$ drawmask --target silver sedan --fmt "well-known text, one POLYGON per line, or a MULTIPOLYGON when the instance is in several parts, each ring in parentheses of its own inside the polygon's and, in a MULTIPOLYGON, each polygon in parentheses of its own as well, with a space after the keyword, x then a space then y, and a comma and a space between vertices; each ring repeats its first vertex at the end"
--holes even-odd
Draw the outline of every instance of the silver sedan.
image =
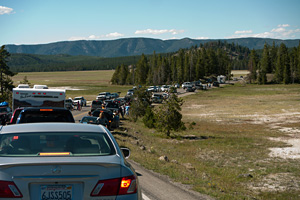
POLYGON ((30 200, 69 200, 110 199, 127 200, 142 199, 137 176, 133 168, 126 162, 125 158, 129 156, 129 150, 120 148, 112 135, 105 127, 85 124, 63 123, 35 123, 33 124, 26 124, 12 125, 0 127, 0 198, 30 200))

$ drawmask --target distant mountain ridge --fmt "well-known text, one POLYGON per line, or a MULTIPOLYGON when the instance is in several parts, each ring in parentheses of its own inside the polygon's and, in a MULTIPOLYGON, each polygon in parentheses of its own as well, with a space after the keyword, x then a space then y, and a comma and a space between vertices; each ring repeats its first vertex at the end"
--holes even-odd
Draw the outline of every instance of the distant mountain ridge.
MULTIPOLYGON (((175 52, 182 48, 191 48, 189 47, 206 43, 212 41, 218 41, 218 39, 211 39, 202 40, 186 38, 174 40, 164 40, 148 38, 124 38, 126 39, 108 40, 97 41, 95 40, 65 41, 46 44, 26 45, 6 45, 6 50, 11 53, 33 54, 46 55, 53 55, 64 54, 78 56, 76 55, 107 57, 121 57, 145 54, 152 54, 154 50, 157 53, 164 53, 175 52)), ((288 47, 295 47, 299 45, 300 39, 290 40, 283 40, 264 38, 239 38, 235 39, 219 39, 221 41, 225 41, 228 43, 233 43, 253 49, 263 49, 265 42, 271 45, 274 43, 279 46, 282 42, 288 47)))

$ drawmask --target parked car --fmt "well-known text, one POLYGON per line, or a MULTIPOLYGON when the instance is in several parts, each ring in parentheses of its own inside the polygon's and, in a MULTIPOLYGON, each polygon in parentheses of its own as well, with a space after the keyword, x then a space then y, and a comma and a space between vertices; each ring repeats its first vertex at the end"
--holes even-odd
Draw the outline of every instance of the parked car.
POLYGON ((168 92, 170 87, 171 86, 165 85, 164 84, 161 88, 161 92, 168 92))
POLYGON ((0 176, 0 198, 11 199, 69 199, 116 199, 123 200, 127 199, 134 200, 142 199, 137 175, 132 167, 126 161, 130 154, 129 148, 120 148, 112 134, 104 126, 94 126, 85 124, 65 123, 37 123, 35 124, 25 124, 5 126, 0 130, 0 157, 1 161, 0 176))
POLYGON ((218 87, 219 87, 220 83, 216 81, 214 83, 213 81, 213 86, 218 87))
POLYGON ((20 84, 16 87, 19 88, 29 88, 31 87, 27 84, 20 84))
POLYGON ((9 123, 10 124, 16 124, 18 117, 20 113, 24 108, 16 108, 14 111, 9 123))
POLYGON ((93 100, 91 106, 91 112, 92 112, 98 108, 102 108, 103 101, 101 100, 93 100))
POLYGON ((182 84, 182 88, 185 89, 189 86, 192 86, 192 83, 190 82, 185 82, 182 84))
POLYGON ((132 96, 134 94, 134 90, 136 89, 129 89, 127 92, 128 97, 129 96, 132 96))
POLYGON ((73 100, 71 99, 66 99, 65 102, 65 108, 69 110, 73 110, 74 106, 73 105, 73 100))
POLYGON ((76 105, 78 104, 78 101, 81 106, 86 106, 87 102, 85 98, 81 96, 79 97, 75 97, 73 100, 73 104, 76 105))
POLYGON ((111 125, 114 123, 112 123, 114 119, 114 116, 112 111, 111 110, 98 108, 99 109, 97 109, 92 112, 92 116, 97 117, 99 117, 101 112, 102 114, 103 112, 104 117, 108 120, 108 124, 107 126, 110 131, 113 128, 115 128, 111 125))
POLYGON ((29 108, 24 108, 20 113, 16 122, 17 124, 26 123, 32 123, 51 122, 68 122, 75 123, 74 117, 73 116, 71 112, 65 108, 61 108, 41 107, 27 107, 29 108))
POLYGON ((191 86, 187 86, 186 88, 186 92, 194 92, 196 88, 191 86))
POLYGON ((176 88, 180 88, 180 84, 179 83, 175 83, 174 86, 176 88))
POLYGON ((151 98, 151 102, 154 103, 162 103, 164 99, 163 95, 162 94, 154 93, 151 98))
POLYGON ((149 86, 147 90, 149 92, 158 92, 158 87, 156 86, 149 86))
POLYGON ((111 93, 109 92, 102 92, 98 94, 97 99, 98 100, 102 100, 111 99, 111 93))
POLYGON ((88 124, 101 125, 106 126, 106 124, 102 122, 105 122, 103 121, 98 119, 98 117, 92 116, 84 116, 79 122, 83 124, 88 124))
POLYGON ((48 86, 46 85, 35 85, 34 84, 33 89, 48 89, 48 86))
POLYGON ((111 99, 114 99, 119 97, 119 94, 117 93, 111 93, 111 99))
POLYGON ((126 103, 126 101, 124 97, 119 98, 121 97, 114 99, 114 101, 112 102, 119 104, 119 106, 120 106, 126 103))
POLYGON ((120 108, 119 104, 112 102, 114 101, 110 101, 105 103, 105 108, 112 111, 112 112, 116 111, 117 113, 119 110, 119 106, 120 108))

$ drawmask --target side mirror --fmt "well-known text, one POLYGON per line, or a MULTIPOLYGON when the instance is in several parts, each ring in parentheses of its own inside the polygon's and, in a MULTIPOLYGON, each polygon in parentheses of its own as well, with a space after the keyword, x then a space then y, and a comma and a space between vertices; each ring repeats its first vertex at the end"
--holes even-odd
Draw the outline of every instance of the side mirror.
POLYGON ((126 148, 121 148, 121 150, 126 160, 127 159, 130 157, 130 149, 126 148))

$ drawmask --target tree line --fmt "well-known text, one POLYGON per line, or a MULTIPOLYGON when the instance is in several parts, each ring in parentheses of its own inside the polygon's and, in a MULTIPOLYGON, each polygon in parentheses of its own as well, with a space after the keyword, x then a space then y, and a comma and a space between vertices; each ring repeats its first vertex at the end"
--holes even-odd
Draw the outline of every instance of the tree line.
POLYGON ((219 42, 211 42, 204 44, 200 44, 200 47, 194 46, 188 49, 181 49, 177 52, 168 54, 163 56, 154 52, 152 56, 147 56, 143 54, 136 64, 128 66, 123 64, 118 66, 115 71, 111 80, 113 84, 125 85, 127 84, 156 85, 176 83, 181 83, 185 81, 193 81, 206 78, 215 75, 230 75, 233 68, 240 67, 247 64, 248 58, 250 51, 248 48, 233 44, 229 44, 225 42, 217 41, 219 42))
POLYGON ((142 55, 137 63, 129 66, 124 64, 117 66, 114 74, 111 80, 112 84, 125 85, 158 85, 176 83, 181 83, 187 81, 194 81, 211 77, 215 77, 221 75, 231 76, 231 70, 236 69, 245 69, 250 71, 249 82, 262 84, 271 83, 283 83, 287 84, 300 82, 300 42, 298 47, 288 48, 282 42, 279 47, 275 45, 275 41, 271 47, 266 42, 263 50, 249 50, 248 48, 233 44, 217 41, 219 42, 210 42, 198 47, 194 46, 188 49, 181 49, 177 52, 163 56, 154 52, 152 56, 142 55))
POLYGON ((282 42, 278 48, 273 41, 273 45, 271 46, 265 43, 263 51, 260 57, 254 49, 251 51, 249 60, 248 64, 248 68, 250 72, 249 81, 260 84, 275 83, 282 83, 286 84, 295 83, 300 83, 300 42, 298 47, 288 48, 287 49, 286 45, 282 42))

